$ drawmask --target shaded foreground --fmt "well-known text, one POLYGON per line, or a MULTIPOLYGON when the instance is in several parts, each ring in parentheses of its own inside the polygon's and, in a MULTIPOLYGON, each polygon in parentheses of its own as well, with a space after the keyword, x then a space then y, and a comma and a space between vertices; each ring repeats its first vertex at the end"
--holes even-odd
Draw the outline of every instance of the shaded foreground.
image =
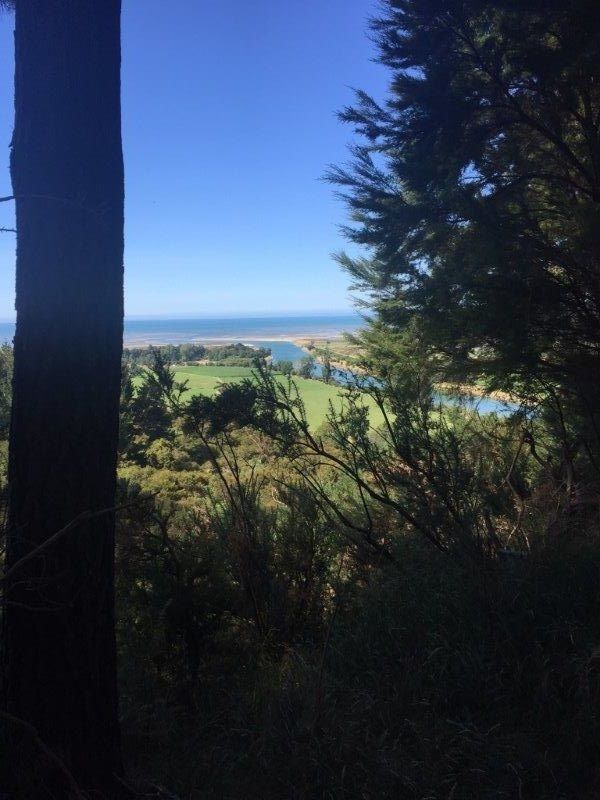
MULTIPOLYGON (((436 465, 426 481, 427 507, 415 485, 404 484, 409 454, 387 442, 374 467, 386 472, 368 477, 368 452, 384 431, 374 426, 362 431, 351 407, 333 416, 322 430, 323 454, 312 459, 293 392, 266 376, 266 385, 227 385, 212 399, 198 397, 179 404, 141 450, 131 441, 120 466, 122 502, 138 501, 121 519, 118 552, 119 642, 125 751, 130 774, 170 787, 186 798, 321 798, 594 798, 600 786, 597 644, 600 639, 600 546, 595 505, 572 504, 558 482, 518 443, 523 417, 477 417, 464 408, 448 408, 442 416, 424 401, 392 399, 397 447, 410 429, 412 448, 423 447, 419 464, 432 457, 436 465), (369 497, 362 508, 359 487, 346 468, 354 448, 366 481, 385 480, 391 501, 400 498, 418 526, 440 525, 445 538, 433 544, 384 501, 369 497), (522 515, 512 490, 524 481, 534 488, 522 515), (343 470, 329 467, 345 446, 343 470), (276 403, 279 428, 266 411, 276 403)), ((542 418, 528 420, 539 453, 557 455, 542 418)))

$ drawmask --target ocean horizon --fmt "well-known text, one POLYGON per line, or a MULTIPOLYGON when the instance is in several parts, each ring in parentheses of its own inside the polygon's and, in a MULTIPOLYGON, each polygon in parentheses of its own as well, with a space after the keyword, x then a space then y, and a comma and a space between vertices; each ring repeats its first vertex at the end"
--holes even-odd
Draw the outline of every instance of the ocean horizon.
MULTIPOLYGON (((308 338, 333 339, 345 333, 355 332, 365 322, 359 314, 318 315, 308 315, 247 317, 154 319, 126 318, 124 324, 124 347, 171 344, 225 342, 232 341, 269 348, 274 362, 288 360, 296 364, 308 353, 294 341, 308 338)), ((486 397, 474 399, 464 399, 467 405, 471 405, 481 413, 497 412, 504 415, 513 411, 512 405, 486 397)), ((0 322, 0 343, 11 341, 14 335, 14 322, 0 322)), ((344 384, 351 374, 337 369, 336 378, 344 384)), ((316 364, 315 375, 320 375, 321 366, 316 364)))
MULTIPOLYGON (((321 314, 235 317, 163 318, 126 318, 124 322, 124 346, 133 346, 189 343, 211 341, 259 341, 266 342, 274 340, 289 341, 299 338, 336 338, 347 332, 355 332, 363 322, 361 315, 348 313, 327 315, 321 314)), ((15 322, 0 322, 0 342, 11 342, 14 335, 15 322)))

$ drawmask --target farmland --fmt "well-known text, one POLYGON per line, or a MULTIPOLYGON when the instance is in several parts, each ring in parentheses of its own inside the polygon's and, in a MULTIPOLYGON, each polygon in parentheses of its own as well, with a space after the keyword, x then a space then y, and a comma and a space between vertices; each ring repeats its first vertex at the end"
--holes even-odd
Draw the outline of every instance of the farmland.
MULTIPOLYGON (((210 396, 224 383, 236 382, 252 376, 254 369, 247 367, 227 367, 208 365, 202 366, 175 366, 175 374, 178 381, 187 381, 190 395, 200 394, 210 396)), ((342 403, 342 396, 340 387, 322 382, 317 380, 295 377, 294 380, 305 406, 307 418, 311 428, 316 429, 326 420, 330 402, 339 410, 342 403)), ((374 424, 379 424, 381 416, 371 398, 365 398, 366 404, 371 408, 372 420, 374 424)), ((278 380, 285 381, 284 376, 278 376, 278 380)))

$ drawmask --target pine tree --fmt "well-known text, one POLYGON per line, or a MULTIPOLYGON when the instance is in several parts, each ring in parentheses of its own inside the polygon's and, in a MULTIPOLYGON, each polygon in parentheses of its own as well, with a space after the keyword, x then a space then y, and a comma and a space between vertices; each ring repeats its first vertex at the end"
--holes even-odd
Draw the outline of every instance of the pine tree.
POLYGON ((534 379, 577 396, 580 406, 597 411, 600 399, 597 376, 600 372, 600 43, 597 35, 600 7, 590 0, 567 3, 556 0, 387 0, 385 14, 372 23, 380 60, 392 75, 389 96, 383 105, 359 91, 356 104, 340 115, 358 131, 362 141, 353 148, 353 165, 332 170, 330 178, 341 187, 350 208, 353 223, 345 230, 350 240, 368 249, 363 258, 340 257, 381 324, 403 329, 413 320, 445 357, 450 370, 462 378, 487 373, 506 388, 534 379))

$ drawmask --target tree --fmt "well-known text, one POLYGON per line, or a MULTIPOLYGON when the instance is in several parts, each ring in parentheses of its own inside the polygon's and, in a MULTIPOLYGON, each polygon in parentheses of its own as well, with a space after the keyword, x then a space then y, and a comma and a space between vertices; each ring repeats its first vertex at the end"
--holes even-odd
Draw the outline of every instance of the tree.
POLYGON ((309 355, 302 358, 299 362, 296 371, 299 376, 306 379, 309 379, 313 377, 316 367, 316 361, 314 357, 309 355))
POLYGON ((150 348, 149 355, 153 363, 135 371, 125 362, 123 367, 120 415, 120 454, 127 459, 142 464, 147 463, 149 445, 159 439, 174 443, 173 418, 182 404, 182 398, 187 390, 187 382, 176 381, 174 371, 160 349, 150 348), (137 374, 138 380, 136 387, 133 379, 137 374))
MULTIPOLYGON (((14 347, 14 376, 9 458, 10 491, 6 566, 8 570, 61 529, 77 520, 73 529, 42 555, 30 559, 8 581, 2 633, 4 714, 29 726, 83 789, 100 797, 118 797, 120 765, 113 594, 114 506, 115 499, 123 308, 123 208, 124 192, 120 113, 120 0, 16 0, 15 126, 12 147, 11 170, 17 222, 17 320, 14 347)), ((47 796, 66 797, 61 771, 48 769, 41 776, 47 796)), ((20 769, 32 775, 36 768, 19 763, 18 736, 8 737, 14 744, 10 759, 13 780, 20 769)))
POLYGON ((293 374, 294 366, 292 361, 288 360, 279 360, 274 364, 274 368, 279 372, 285 375, 291 376, 293 374))
POLYGON ((327 343, 321 354, 322 358, 322 378, 325 383, 330 383, 333 378, 333 368, 331 362, 331 352, 330 348, 329 343, 327 343))
POLYGON ((598 430, 600 351, 600 83, 600 45, 596 33, 600 19, 598 3, 587 1, 534 0, 525 4, 512 0, 386 0, 384 16, 373 23, 380 61, 392 72, 390 95, 382 106, 363 93, 341 115, 362 136, 349 169, 333 169, 329 177, 344 190, 354 223, 346 230, 350 240, 368 248, 364 258, 339 257, 363 291, 380 324, 401 330, 415 319, 429 342, 435 343, 450 372, 462 378, 485 373, 503 387, 545 393, 573 397, 580 414, 593 418, 588 430, 598 430))

